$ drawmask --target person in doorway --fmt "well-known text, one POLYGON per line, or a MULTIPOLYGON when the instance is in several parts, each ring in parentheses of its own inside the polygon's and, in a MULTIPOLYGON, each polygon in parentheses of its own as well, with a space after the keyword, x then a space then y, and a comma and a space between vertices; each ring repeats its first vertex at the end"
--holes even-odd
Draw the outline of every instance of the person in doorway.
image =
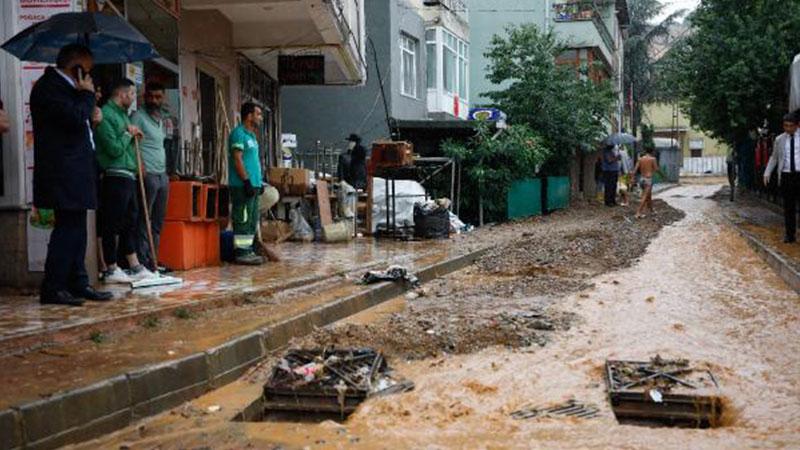
POLYGON ((603 173, 604 189, 604 204, 609 207, 616 206, 616 196, 618 180, 620 169, 620 157, 618 149, 612 145, 607 145, 602 152, 601 157, 601 164, 603 173))
POLYGON ((144 213, 139 214, 140 218, 138 228, 137 252, 141 262, 152 271, 157 271, 154 256, 158 250, 161 231, 165 217, 169 190, 169 178, 167 174, 165 141, 166 137, 165 119, 162 114, 165 95, 165 88, 161 83, 151 82, 146 85, 144 98, 146 107, 137 111, 133 116, 131 122, 143 132, 140 148, 144 165, 144 180, 146 199, 140 199, 140 206, 142 210, 147 209, 150 218, 154 249, 150 249, 147 226, 144 213))
POLYGON ((367 171, 366 164, 367 150, 362 144, 362 139, 358 134, 352 133, 347 139, 348 143, 349 164, 348 177, 345 178, 345 181, 357 190, 362 190, 367 188, 367 171))
POLYGON ((259 204, 258 197, 263 187, 259 147, 256 133, 263 121, 263 112, 261 108, 253 103, 247 102, 241 106, 241 123, 231 133, 229 139, 229 181, 232 206, 232 218, 234 237, 235 263, 245 265, 260 265, 264 262, 263 258, 255 253, 254 245, 259 221, 259 204))
POLYGON ((655 213, 652 200, 653 178, 658 169, 658 164, 656 159, 653 155, 653 148, 648 148, 645 154, 637 162, 631 176, 634 179, 638 172, 641 176, 640 181, 642 192, 640 203, 636 214, 636 218, 643 218, 645 209, 649 209, 651 213, 655 213))
POLYGON ((87 241, 87 211, 97 206, 95 146, 91 124, 95 101, 93 80, 89 74, 93 67, 92 51, 81 45, 74 44, 63 47, 58 53, 55 67, 48 67, 31 91, 30 104, 34 141, 33 201, 36 208, 54 210, 55 223, 48 245, 44 276, 40 296, 41 303, 75 306, 81 306, 85 300, 106 301, 112 298, 111 293, 98 291, 91 287, 85 265, 87 241))
POLYGON ((776 138, 774 148, 764 174, 764 184, 768 186, 772 173, 777 170, 778 185, 783 197, 784 205, 785 233, 784 243, 796 243, 797 215, 797 204, 800 199, 800 133, 798 133, 798 120, 797 113, 784 115, 783 122, 784 133, 776 138))
POLYGON ((8 115, 2 107, 2 103, 0 101, 0 134, 6 133, 10 128, 10 123, 8 115))
POLYGON ((138 166, 133 140, 143 137, 140 129, 131 123, 127 112, 136 97, 134 82, 123 78, 112 87, 109 100, 102 108, 103 119, 97 129, 98 150, 97 155, 103 174, 101 193, 102 208, 99 212, 103 228, 102 233, 103 254, 107 268, 102 280, 107 283, 127 283, 152 277, 153 273, 139 262, 136 251, 136 233, 138 216, 137 193, 137 178, 138 166), (129 265, 129 274, 122 270, 117 264, 116 257, 121 249, 129 265))

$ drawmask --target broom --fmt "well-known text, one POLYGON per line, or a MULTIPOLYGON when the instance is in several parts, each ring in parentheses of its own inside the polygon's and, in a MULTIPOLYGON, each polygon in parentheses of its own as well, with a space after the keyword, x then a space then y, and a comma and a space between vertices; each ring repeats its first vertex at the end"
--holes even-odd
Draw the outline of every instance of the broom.
POLYGON ((163 275, 158 272, 157 250, 154 245, 150 215, 144 182, 143 162, 139 145, 138 138, 134 138, 134 144, 138 167, 138 180, 141 197, 143 201, 143 207, 149 247, 150 249, 150 255, 156 270, 155 277, 145 279, 131 282, 132 289, 137 289, 184 283, 181 278, 163 275))

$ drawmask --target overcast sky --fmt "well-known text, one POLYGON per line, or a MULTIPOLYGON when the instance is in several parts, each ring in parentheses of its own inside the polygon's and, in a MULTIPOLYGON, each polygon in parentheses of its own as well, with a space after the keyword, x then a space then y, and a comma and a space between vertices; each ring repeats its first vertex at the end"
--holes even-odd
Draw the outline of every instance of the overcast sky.
POLYGON ((689 11, 693 10, 700 2, 700 0, 662 0, 662 2, 665 6, 662 16, 657 19, 659 21, 666 17, 670 14, 676 11, 681 9, 685 9, 689 11))

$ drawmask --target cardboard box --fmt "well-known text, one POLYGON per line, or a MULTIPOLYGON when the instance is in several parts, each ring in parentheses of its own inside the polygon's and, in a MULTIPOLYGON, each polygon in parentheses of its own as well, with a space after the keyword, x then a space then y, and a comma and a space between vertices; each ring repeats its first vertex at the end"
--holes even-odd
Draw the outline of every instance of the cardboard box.
POLYGON ((311 180, 311 175, 310 170, 294 168, 285 168, 271 167, 268 171, 268 176, 269 184, 277 188, 282 196, 293 196, 304 195, 310 190, 311 180))

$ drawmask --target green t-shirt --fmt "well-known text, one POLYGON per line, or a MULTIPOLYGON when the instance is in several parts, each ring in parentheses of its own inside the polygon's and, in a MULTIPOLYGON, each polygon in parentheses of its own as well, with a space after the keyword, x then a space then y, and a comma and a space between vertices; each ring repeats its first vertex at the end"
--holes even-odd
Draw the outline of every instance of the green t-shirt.
POLYGON ((149 113, 144 110, 140 109, 131 117, 131 122, 142 130, 144 137, 141 141, 140 145, 144 164, 147 173, 156 174, 162 174, 166 172, 166 153, 164 145, 165 136, 164 123, 163 119, 155 119, 149 113))
POLYGON ((233 187, 241 187, 245 184, 236 171, 233 152, 238 151, 243 152, 243 164, 252 186, 257 187, 262 186, 262 171, 261 167, 258 142, 256 136, 242 125, 238 125, 231 133, 229 139, 229 185, 233 187))

